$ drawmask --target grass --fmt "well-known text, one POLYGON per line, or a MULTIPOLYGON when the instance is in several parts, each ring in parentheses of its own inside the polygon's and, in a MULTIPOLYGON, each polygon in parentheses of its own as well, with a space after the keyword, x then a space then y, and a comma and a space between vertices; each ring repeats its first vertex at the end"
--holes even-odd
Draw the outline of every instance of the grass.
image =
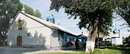
POLYGON ((36 54, 86 54, 86 53, 82 51, 79 51, 75 52, 70 52, 66 53, 68 52, 62 53, 33 53, 36 54))
MULTIPOLYGON (((130 54, 130 47, 122 47, 116 46, 118 47, 108 46, 103 46, 101 47, 105 49, 96 49, 95 48, 94 53, 91 54, 130 54)), ((90 54, 83 51, 76 51, 78 52, 74 52, 60 53, 33 53, 36 54, 90 54)))
POLYGON ((128 50, 124 50, 112 49, 95 49, 94 54, 130 54, 130 51, 128 50))
POLYGON ((124 50, 130 50, 130 47, 126 47, 116 46, 101 46, 101 48, 109 49, 113 49, 124 50))

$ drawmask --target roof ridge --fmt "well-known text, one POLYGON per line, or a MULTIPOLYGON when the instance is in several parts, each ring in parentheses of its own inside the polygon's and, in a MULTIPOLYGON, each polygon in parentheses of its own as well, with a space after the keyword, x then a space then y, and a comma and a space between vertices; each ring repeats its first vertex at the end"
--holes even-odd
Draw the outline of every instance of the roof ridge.
POLYGON ((56 29, 69 33, 73 35, 77 35, 73 33, 67 29, 61 26, 55 24, 47 21, 39 18, 26 13, 20 12, 18 13, 21 13, 26 16, 42 24, 50 28, 56 29))

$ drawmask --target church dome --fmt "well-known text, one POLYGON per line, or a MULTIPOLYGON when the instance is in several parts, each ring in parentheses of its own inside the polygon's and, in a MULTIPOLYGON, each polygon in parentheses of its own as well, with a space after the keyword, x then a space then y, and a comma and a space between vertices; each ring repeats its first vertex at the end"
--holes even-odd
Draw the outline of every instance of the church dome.
POLYGON ((49 16, 48 16, 46 20, 49 22, 55 23, 55 20, 53 15, 49 16))
POLYGON ((52 16, 48 16, 47 19, 47 21, 50 21, 54 19, 52 16))
POLYGON ((22 8, 21 11, 24 12, 26 11, 26 8, 22 8))

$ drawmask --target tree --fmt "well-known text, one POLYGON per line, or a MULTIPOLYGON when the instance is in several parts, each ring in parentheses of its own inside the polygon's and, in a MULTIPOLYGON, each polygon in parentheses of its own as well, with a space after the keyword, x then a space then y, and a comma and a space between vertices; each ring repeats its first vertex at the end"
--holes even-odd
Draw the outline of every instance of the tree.
POLYGON ((17 9, 16 10, 17 7, 16 6, 20 3, 19 0, 1 0, 0 3, 0 40, 4 42, 6 38, 7 31, 10 23, 9 23, 12 18, 14 18, 14 16, 15 16, 17 12, 16 13, 17 9))
MULTIPOLYGON (((19 10, 20 12, 23 6, 23 4, 21 4, 19 0, 0 0, 0 41, 2 41, 4 45, 6 38, 6 36, 9 26, 11 23, 10 22, 12 18, 13 20, 18 12, 19 10)), ((26 10, 28 10, 27 13, 35 16, 41 17, 41 16, 40 12, 36 11, 32 11, 34 10, 30 7, 28 7, 27 4, 25 8, 29 8, 26 10), (29 12, 29 10, 30 10, 30 11, 29 12), (34 14, 35 13, 37 14, 34 14)))
POLYGON ((39 10, 35 10, 37 11, 34 11, 34 16, 41 18, 41 12, 40 14, 39 10))
POLYGON ((72 15, 70 17, 74 16, 74 19, 78 18, 80 19, 80 23, 79 21, 78 25, 80 29, 83 28, 88 28, 86 29, 90 31, 89 36, 87 40, 86 49, 87 52, 93 52, 95 44, 95 40, 98 35, 98 33, 100 33, 104 35, 108 35, 109 34, 110 26, 112 26, 112 20, 113 16, 112 18, 113 9, 114 9, 119 6, 125 4, 123 3, 128 1, 126 0, 51 0, 52 4, 51 2, 51 6, 50 8, 52 11, 54 8, 57 12, 60 8, 64 7, 62 8, 65 8, 65 13, 72 15))
POLYGON ((126 4, 121 6, 116 9, 117 10, 116 13, 122 17, 128 24, 130 27, 130 17, 129 19, 130 15, 130 2, 126 2, 126 4))
POLYGON ((129 36, 123 39, 123 41, 126 43, 124 44, 128 44, 125 46, 130 46, 130 34, 129 36))
POLYGON ((27 10, 25 12, 31 15, 35 16, 39 18, 41 18, 41 12, 40 14, 39 10, 34 10, 30 7, 25 4, 20 3, 18 6, 18 10, 21 10, 23 7, 27 10))

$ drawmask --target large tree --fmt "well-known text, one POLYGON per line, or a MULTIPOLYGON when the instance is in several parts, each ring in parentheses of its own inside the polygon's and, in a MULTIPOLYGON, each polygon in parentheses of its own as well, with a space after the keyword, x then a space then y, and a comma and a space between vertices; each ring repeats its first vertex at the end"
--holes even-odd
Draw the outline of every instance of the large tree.
MULTIPOLYGON (((1 43, 4 43, 6 39, 6 35, 10 24, 10 20, 15 18, 15 17, 19 10, 20 12, 23 6, 22 2, 21 4, 19 0, 0 0, 0 45, 4 45, 1 43)), ((27 8, 27 12, 26 13, 39 17, 41 17, 41 15, 39 11, 35 11, 30 7, 26 5, 25 4, 25 8, 27 8), (32 11, 31 12, 31 10, 32 10, 32 11)))
POLYGON ((7 30, 9 26, 9 23, 12 17, 13 19, 15 15, 16 15, 17 11, 18 10, 16 6, 20 3, 19 0, 1 0, 0 3, 0 41, 4 42, 4 41, 6 38, 7 30))
POLYGON ((51 0, 52 4, 51 2, 51 6, 50 8, 52 11, 54 8, 57 12, 60 8, 65 8, 65 13, 72 15, 69 17, 74 16, 74 19, 79 18, 80 20, 80 22, 78 24, 79 28, 86 28, 90 31, 89 36, 87 40, 86 49, 87 52, 91 52, 89 51, 93 52, 95 44, 95 40, 98 35, 98 33, 105 35, 108 35, 109 34, 110 26, 112 26, 112 17, 113 19, 112 14, 114 9, 119 6, 125 4, 123 3, 127 2, 127 0, 51 0))

